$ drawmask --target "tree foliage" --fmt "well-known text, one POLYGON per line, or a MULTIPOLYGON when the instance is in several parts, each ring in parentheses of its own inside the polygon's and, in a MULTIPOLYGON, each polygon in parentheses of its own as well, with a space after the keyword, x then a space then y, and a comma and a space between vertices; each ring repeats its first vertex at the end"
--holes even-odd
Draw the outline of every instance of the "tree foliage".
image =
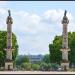
POLYGON ((21 64, 21 66, 23 69, 29 71, 27 70, 31 70, 31 63, 27 62, 25 62, 21 64))
POLYGON ((24 55, 21 55, 17 56, 15 63, 16 61, 16 65, 21 65, 23 63, 29 63, 29 59, 28 56, 24 55))
POLYGON ((40 66, 40 70, 42 70, 46 71, 50 70, 51 66, 51 64, 49 63, 41 62, 40 66))
POLYGON ((0 51, 0 66, 3 66, 4 64, 4 55, 3 51, 0 51))
MULTIPOLYGON (((52 44, 49 44, 50 57, 50 61, 53 63, 59 63, 60 64, 61 59, 62 61, 62 54, 60 50, 62 47, 62 36, 55 36, 55 37, 52 44)), ((68 41, 69 41, 68 45, 71 51, 69 51, 69 62, 72 63, 70 64, 75 63, 75 32, 68 32, 68 41)))
POLYGON ((42 70, 46 70, 46 71, 50 70, 50 66, 51 67, 49 54, 48 54, 44 55, 44 56, 43 60, 36 63, 31 63, 29 60, 28 56, 26 55, 19 55, 16 59, 16 67, 20 69, 18 70, 30 70, 28 71, 32 70, 35 71, 42 70))
POLYGON ((46 64, 50 63, 50 56, 51 55, 48 54, 44 55, 43 62, 48 63, 46 64))
POLYGON ((37 70, 37 72, 40 68, 40 65, 38 64, 31 64, 32 71, 33 70, 37 70))
MULTIPOLYGON (((3 64, 5 61, 6 57, 6 53, 5 49, 7 48, 7 32, 5 31, 0 31, 0 58, 3 64)), ((13 52, 13 56, 12 57, 14 61, 18 53, 18 45, 16 37, 14 33, 12 33, 12 48, 14 49, 13 52)), ((0 64, 1 66, 1 62, 0 64)))

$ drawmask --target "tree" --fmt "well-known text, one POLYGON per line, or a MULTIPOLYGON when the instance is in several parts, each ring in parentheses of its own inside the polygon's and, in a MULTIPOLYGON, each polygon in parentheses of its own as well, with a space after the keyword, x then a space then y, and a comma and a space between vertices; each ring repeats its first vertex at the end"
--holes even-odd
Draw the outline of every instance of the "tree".
POLYGON ((37 70, 37 72, 40 68, 40 65, 38 64, 31 64, 32 71, 33 70, 37 70))
POLYGON ((28 56, 24 55, 23 60, 23 62, 29 62, 29 60, 28 56))
POLYGON ((61 58, 61 53, 60 49, 63 47, 61 47, 62 41, 61 36, 55 36, 54 41, 53 39, 53 44, 49 44, 50 57, 50 61, 53 63, 57 63, 60 64, 61 58))
POLYGON ((16 65, 15 65, 17 68, 19 68, 21 71, 23 68, 24 70, 28 70, 30 66, 30 62, 28 56, 25 55, 19 55, 19 56, 17 56, 16 60, 15 60, 15 63, 16 65), (28 66, 28 68, 24 68, 28 66), (28 64, 27 64, 28 63, 28 64), (28 65, 29 65, 29 66, 28 65))
POLYGON ((71 32, 73 33, 69 32, 69 36, 70 34, 69 39, 69 47, 71 51, 69 51, 69 56, 70 64, 72 64, 72 62, 75 66, 75 32, 71 32))
POLYGON ((28 56, 24 55, 21 55, 17 56, 15 63, 16 61, 16 65, 21 65, 22 63, 29 62, 29 60, 28 56))
MULTIPOLYGON (((49 45, 50 59, 51 63, 56 63, 60 64, 60 62, 62 59, 62 54, 60 50, 62 47, 62 36, 55 36, 55 37, 52 44, 49 44, 49 45)), ((68 44, 71 51, 69 51, 69 62, 72 63, 70 64, 75 63, 75 46, 74 48, 75 44, 75 32, 68 32, 68 36, 69 44, 68 44)))
POLYGON ((23 69, 29 71, 27 70, 31 70, 31 63, 25 62, 21 64, 21 66, 23 69))
MULTIPOLYGON (((7 49, 7 32, 6 31, 0 31, 0 51, 1 53, 0 56, 5 59, 2 59, 3 61, 2 63, 4 63, 6 58, 6 52, 5 49, 7 49)), ((13 51, 13 55, 12 57, 14 62, 17 55, 18 54, 18 43, 17 43, 17 39, 14 33, 12 33, 12 47, 15 50, 13 51)), ((1 59, 1 58, 0 59, 1 59)), ((1 65, 1 64, 0 64, 1 65)))
POLYGON ((50 56, 51 55, 48 54, 44 55, 43 62, 48 63, 46 64, 50 63, 50 56))
POLYGON ((51 64, 49 63, 41 62, 40 66, 40 70, 46 71, 50 70, 51 66, 51 64))
POLYGON ((3 66, 4 64, 4 54, 1 50, 0 52, 0 66, 3 66))

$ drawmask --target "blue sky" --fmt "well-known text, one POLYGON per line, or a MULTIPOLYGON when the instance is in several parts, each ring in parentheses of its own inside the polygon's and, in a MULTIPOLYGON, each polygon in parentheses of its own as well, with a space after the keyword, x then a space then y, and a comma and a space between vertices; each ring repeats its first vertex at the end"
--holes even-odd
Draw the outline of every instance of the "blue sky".
POLYGON ((62 26, 61 22, 64 12, 65 8, 68 12, 67 15, 70 21, 69 25, 68 26, 68 31, 75 31, 75 11, 74 9, 75 5, 75 1, 4 1, 0 1, 0 30, 6 30, 6 19, 8 15, 8 14, 7 10, 10 9, 11 11, 12 16, 13 20, 13 26, 12 28, 14 33, 16 34, 18 43, 19 45, 19 54, 45 54, 49 53, 49 49, 48 47, 49 43, 52 43, 52 39, 53 41, 55 35, 61 35, 62 33, 62 26))

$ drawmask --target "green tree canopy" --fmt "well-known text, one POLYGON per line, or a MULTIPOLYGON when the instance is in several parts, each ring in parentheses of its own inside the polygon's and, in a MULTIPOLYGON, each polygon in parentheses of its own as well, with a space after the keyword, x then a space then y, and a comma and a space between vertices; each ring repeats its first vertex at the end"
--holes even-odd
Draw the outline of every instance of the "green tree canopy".
POLYGON ((21 67, 25 70, 31 70, 31 63, 27 62, 23 62, 21 65, 21 67))
POLYGON ((40 70, 45 70, 46 71, 50 70, 51 66, 51 64, 49 63, 41 62, 40 66, 40 70))
POLYGON ((51 55, 48 54, 44 55, 43 62, 48 63, 46 64, 50 63, 50 56, 51 55))
MULTIPOLYGON (((3 64, 6 58, 6 53, 5 49, 7 48, 7 32, 5 31, 0 31, 0 60, 1 58, 3 62, 2 62, 3 64)), ((14 61, 18 53, 18 46, 17 39, 14 33, 12 33, 12 48, 14 49, 13 52, 13 56, 12 57, 14 61)), ((0 65, 1 65, 1 64, 0 63, 0 65)))
POLYGON ((3 51, 0 51, 0 66, 3 66, 4 64, 4 55, 3 51))
MULTIPOLYGON (((61 59, 62 61, 62 54, 60 50, 62 47, 62 36, 55 36, 55 37, 52 44, 49 44, 50 57, 50 61, 53 63, 59 63, 60 64, 61 59)), ((68 45, 71 51, 69 51, 69 62, 71 63, 75 63, 75 32, 68 32, 68 38, 69 44, 68 45)))
POLYGON ((16 61, 16 65, 21 65, 23 63, 29 63, 29 59, 28 56, 24 55, 21 55, 17 56, 15 63, 16 61))
POLYGON ((40 65, 38 64, 31 64, 31 68, 34 70, 39 70, 40 69, 40 65))

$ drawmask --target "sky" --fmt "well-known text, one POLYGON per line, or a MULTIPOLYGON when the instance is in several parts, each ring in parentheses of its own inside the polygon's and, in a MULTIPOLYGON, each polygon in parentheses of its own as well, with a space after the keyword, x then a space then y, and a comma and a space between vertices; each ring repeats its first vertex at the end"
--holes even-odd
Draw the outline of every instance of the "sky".
POLYGON ((56 35, 62 35, 62 26, 61 22, 64 14, 64 11, 67 10, 67 16, 69 20, 68 31, 75 31, 75 11, 74 9, 75 5, 75 1, 0 1, 0 30, 7 30, 6 19, 8 15, 8 11, 10 8, 11 14, 11 15, 13 19, 12 31, 13 31, 17 38, 17 40, 19 47, 18 54, 22 55, 29 54, 36 55, 41 54, 45 55, 43 54, 49 54, 49 47, 48 47, 50 43, 52 43, 53 40, 56 35))

